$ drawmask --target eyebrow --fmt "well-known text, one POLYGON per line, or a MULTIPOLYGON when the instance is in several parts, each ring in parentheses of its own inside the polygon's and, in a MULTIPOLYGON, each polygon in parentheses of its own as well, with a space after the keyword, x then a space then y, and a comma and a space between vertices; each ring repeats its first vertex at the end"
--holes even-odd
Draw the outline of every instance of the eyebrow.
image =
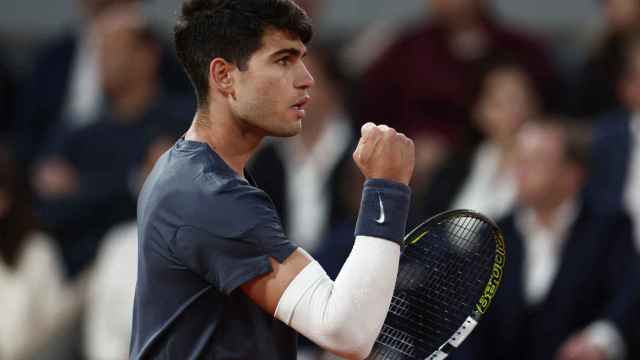
POLYGON ((305 57, 307 53, 305 50, 304 52, 296 48, 284 48, 286 49, 281 49, 272 54, 270 57, 274 58, 283 55, 290 55, 304 57, 305 57))

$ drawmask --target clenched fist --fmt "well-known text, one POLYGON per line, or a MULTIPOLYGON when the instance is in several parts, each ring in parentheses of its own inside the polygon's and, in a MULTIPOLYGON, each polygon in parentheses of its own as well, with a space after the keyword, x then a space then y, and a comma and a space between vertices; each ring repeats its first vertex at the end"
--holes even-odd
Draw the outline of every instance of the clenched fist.
POLYGON ((385 125, 376 125, 370 122, 363 125, 361 129, 361 137, 353 156, 356 163, 365 177, 369 179, 378 178, 403 183, 408 185, 414 171, 415 154, 413 141, 404 135, 385 125))

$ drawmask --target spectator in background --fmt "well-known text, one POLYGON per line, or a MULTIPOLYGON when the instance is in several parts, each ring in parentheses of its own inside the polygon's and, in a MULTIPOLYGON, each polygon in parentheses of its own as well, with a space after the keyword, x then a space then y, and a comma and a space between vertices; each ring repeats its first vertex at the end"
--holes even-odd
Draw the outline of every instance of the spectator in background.
POLYGON ((360 122, 381 121, 412 136, 416 144, 416 173, 414 184, 419 183, 421 177, 427 180, 451 148, 464 146, 464 130, 468 128, 473 98, 473 89, 477 86, 484 61, 499 52, 510 54, 523 65, 540 88, 545 97, 552 98, 558 89, 556 78, 544 47, 529 36, 499 23, 489 9, 489 0, 430 0, 432 15, 427 23, 397 39, 367 70, 361 82, 358 118, 360 122))
MULTIPOLYGON (((627 43, 624 59, 626 59, 618 86, 619 101, 624 106, 604 115, 598 119, 594 129, 595 149, 592 162, 594 169, 588 193, 603 211, 616 211, 622 208, 626 209, 632 216, 636 229, 635 233, 640 235, 640 148, 638 144, 640 140, 640 36, 637 36, 627 43)), ((636 234, 636 243, 640 249, 640 239, 636 234)))
MULTIPOLYGON (((105 19, 108 23, 118 13, 130 17, 141 17, 141 0, 76 0, 79 12, 82 16, 82 23, 48 43, 36 54, 33 72, 22 88, 18 110, 18 137, 16 141, 23 166, 29 166, 33 160, 42 154, 43 148, 49 141, 52 132, 58 131, 62 127, 70 129, 78 129, 98 121, 105 106, 104 89, 101 83, 100 68, 101 24, 105 19)), ((166 91, 188 94, 190 90, 187 80, 174 57, 173 51, 161 45, 161 56, 162 80, 166 91)))
POLYGON ((147 26, 136 17, 115 17, 113 23, 104 22, 100 30, 102 39, 99 53, 100 61, 100 83, 106 98, 106 105, 97 122, 78 129, 57 133, 50 150, 36 165, 32 180, 41 204, 39 212, 43 221, 54 233, 61 242, 66 263, 72 276, 93 260, 99 241, 107 230, 115 224, 135 217, 135 199, 130 184, 132 172, 144 155, 153 127, 168 126, 186 129, 190 119, 182 117, 188 111, 162 91, 159 75, 160 63, 160 45, 147 26))
POLYGON ((640 3, 636 0, 602 0, 601 4, 606 23, 606 27, 601 38, 597 41, 579 77, 575 107, 578 115, 590 117, 596 116, 620 106, 618 91, 618 84, 623 73, 626 43, 640 31, 640 3))
POLYGON ((594 211, 597 205, 584 200, 580 194, 587 176, 588 136, 583 130, 566 125, 567 121, 552 119, 551 122, 526 125, 519 135, 518 143, 517 174, 518 204, 516 209, 499 224, 503 231, 509 254, 501 286, 489 311, 467 343, 462 346, 460 357, 467 351, 470 359, 481 360, 525 359, 530 360, 556 360, 587 359, 592 360, 623 359, 632 338, 627 331, 630 323, 637 322, 631 317, 633 304, 629 289, 637 289, 637 277, 638 255, 632 244, 632 228, 628 216, 620 212, 603 216, 594 211))
MULTIPOLYGON (((124 359, 128 358, 131 333, 132 313, 137 275, 138 246, 136 221, 132 221, 116 226, 107 233, 99 251, 88 294, 88 304, 85 312, 84 341, 84 358, 88 360, 105 360, 124 359)), ((153 140, 148 147, 143 161, 137 172, 139 174, 135 186, 137 191, 141 190, 145 177, 152 169, 157 159, 168 149, 172 146, 179 134, 164 129, 155 135, 153 140)))
POLYGON ((19 177, 15 164, 9 155, 8 149, 0 144, 0 306, 1 310, 0 323, 0 358, 4 360, 18 360, 30 358, 41 351, 51 336, 64 325, 71 317, 74 301, 65 283, 60 259, 52 240, 37 228, 30 206, 31 202, 25 184, 19 177))
POLYGON ((355 139, 352 123, 342 104, 343 95, 341 91, 344 79, 331 53, 320 47, 313 47, 304 61, 317 82, 311 92, 312 99, 308 106, 301 134, 295 139, 284 142, 273 142, 267 145, 257 153, 251 163, 251 170, 261 188, 270 195, 283 221, 287 234, 313 255, 323 245, 321 241, 336 220, 344 216, 336 190, 339 171, 345 162, 350 162, 355 139))
POLYGON ((516 165, 516 154, 514 150, 516 143, 516 135, 522 124, 530 120, 537 115, 539 98, 532 82, 525 69, 513 62, 505 61, 498 61, 488 69, 481 82, 480 91, 473 110, 473 118, 474 124, 484 136, 484 140, 475 151, 472 157, 468 176, 450 207, 476 210, 492 218, 499 219, 510 211, 515 201, 516 189, 515 173, 516 165))
POLYGON ((535 85, 524 67, 508 56, 499 55, 488 60, 477 88, 473 91, 475 99, 471 114, 474 127, 485 139, 476 146, 456 150, 448 154, 427 185, 415 188, 409 225, 415 226, 431 216, 451 208, 466 208, 475 209, 497 220, 511 210, 515 197, 514 150, 516 134, 522 124, 538 113, 540 100, 535 85))

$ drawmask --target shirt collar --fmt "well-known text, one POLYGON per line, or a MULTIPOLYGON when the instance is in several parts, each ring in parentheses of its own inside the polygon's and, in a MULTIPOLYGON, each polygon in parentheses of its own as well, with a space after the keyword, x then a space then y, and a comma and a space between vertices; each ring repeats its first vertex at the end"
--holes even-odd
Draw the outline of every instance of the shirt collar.
POLYGON ((554 212, 552 217, 553 221, 550 225, 540 223, 537 218, 533 209, 529 208, 523 208, 516 212, 515 217, 516 226, 520 229, 523 234, 534 234, 542 232, 548 233, 560 242, 563 242, 571 227, 574 223, 578 215, 579 209, 579 202, 576 198, 572 197, 561 204, 554 212))

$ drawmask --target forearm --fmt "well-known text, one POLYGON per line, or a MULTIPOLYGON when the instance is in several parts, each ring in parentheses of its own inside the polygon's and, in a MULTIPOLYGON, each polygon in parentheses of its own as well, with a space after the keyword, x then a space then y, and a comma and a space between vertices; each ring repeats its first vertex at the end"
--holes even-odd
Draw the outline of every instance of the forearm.
POLYGON ((383 239, 357 236, 353 250, 335 282, 331 281, 317 262, 310 263, 288 287, 279 304, 275 316, 283 321, 322 347, 342 356, 361 359, 367 356, 379 332, 387 312, 393 291, 396 277, 400 250, 398 245, 383 239))
POLYGON ((390 304, 398 270, 400 247, 398 243, 386 239, 402 237, 408 204, 408 190, 400 188, 387 189, 375 183, 364 191, 361 212, 356 231, 356 239, 352 250, 336 280, 332 282, 317 262, 310 263, 291 283, 281 298, 274 315, 319 345, 339 355, 351 358, 361 359, 368 355, 380 331, 390 304), (385 206, 378 206, 381 197, 385 198, 385 206), (376 220, 376 225, 367 224, 376 220), (372 213, 370 206, 377 210, 372 213), (373 234, 378 236, 364 235, 373 234))

